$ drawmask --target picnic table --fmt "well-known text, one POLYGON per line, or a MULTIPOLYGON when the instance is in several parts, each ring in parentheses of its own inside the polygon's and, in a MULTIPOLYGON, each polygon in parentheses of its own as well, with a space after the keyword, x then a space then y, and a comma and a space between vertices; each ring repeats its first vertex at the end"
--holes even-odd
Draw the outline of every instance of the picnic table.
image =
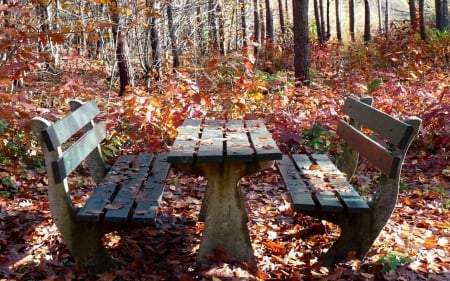
POLYGON ((241 178, 272 166, 275 160, 282 159, 282 154, 264 124, 263 120, 212 120, 186 119, 178 129, 179 133, 167 157, 168 162, 185 171, 197 173, 206 177, 208 181, 199 217, 205 223, 198 256, 198 263, 204 263, 218 251, 231 260, 247 262, 251 264, 256 263, 247 226, 247 215, 239 182, 241 178))

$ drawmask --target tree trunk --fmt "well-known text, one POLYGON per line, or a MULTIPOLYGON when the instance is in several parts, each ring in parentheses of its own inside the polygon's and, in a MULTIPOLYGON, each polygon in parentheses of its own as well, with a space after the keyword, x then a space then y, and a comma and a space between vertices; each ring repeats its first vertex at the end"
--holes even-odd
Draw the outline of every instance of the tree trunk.
POLYGON ((409 5, 409 10, 410 16, 411 28, 416 31, 417 29, 417 24, 416 9, 416 5, 415 0, 410 0, 408 1, 409 5))
MULTIPOLYGON (((316 25, 316 30, 319 43, 322 44, 324 43, 324 37, 322 33, 322 29, 321 25, 322 21, 320 19, 320 14, 318 0, 314 0, 313 4, 314 6, 314 14, 316 25)), ((295 14, 295 11, 294 12, 295 14)), ((295 19, 295 16, 294 17, 295 19)))
POLYGON ((281 32, 284 35, 286 32, 285 22, 284 15, 283 6, 283 2, 282 0, 278 0, 279 16, 281 32))
POLYGON ((221 54, 224 55, 226 54, 225 39, 225 23, 224 16, 222 10, 222 8, 220 4, 217 4, 216 7, 216 11, 218 23, 218 40, 221 54))
POLYGON ((353 42, 355 41, 355 22, 354 5, 354 0, 349 0, 349 31, 352 43, 353 42))
POLYGON ((172 64, 173 69, 177 68, 180 64, 177 46, 176 45, 176 38, 174 29, 173 20, 172 6, 171 2, 167 2, 166 5, 167 18, 169 33, 171 44, 171 50, 173 58, 173 66, 172 64))
POLYGON ((446 0, 435 0, 436 18, 436 26, 439 30, 443 30, 447 28, 448 28, 448 1, 446 0))
POLYGON ((274 40, 273 20, 273 17, 271 8, 270 4, 270 0, 265 0, 266 16, 266 39, 267 41, 272 43, 274 40))
POLYGON ((364 37, 364 41, 367 42, 371 40, 371 34, 370 11, 370 7, 369 0, 364 0, 365 12, 364 37))
POLYGON ((378 21, 378 32, 381 34, 383 32, 382 21, 381 2, 381 0, 377 0, 377 5, 378 21))
POLYGON ((117 5, 117 1, 113 0, 110 7, 112 22, 112 33, 114 37, 114 41, 116 46, 116 58, 118 65, 119 77, 120 85, 119 96, 122 96, 128 87, 134 87, 133 70, 128 55, 128 45, 126 36, 126 32, 121 28, 120 23, 120 12, 117 5))
POLYGON ((424 0, 419 0, 419 16, 420 34, 421 40, 426 40, 425 24, 424 15, 424 0))
POLYGON ((309 73, 310 62, 309 53, 309 31, 308 14, 309 0, 293 0, 294 30, 294 57, 295 77, 298 83, 308 85, 310 80, 309 73))
POLYGON ((321 40, 323 44, 326 40, 326 36, 325 17, 323 4, 323 0, 319 0, 319 4, 320 20, 320 24, 322 40, 321 40))
POLYGON ((208 0, 208 12, 209 32, 209 48, 215 50, 219 49, 218 48, 218 43, 219 41, 216 20, 217 22, 216 13, 216 4, 214 0, 208 0))
POLYGON ((331 36, 330 19, 330 0, 327 0, 327 4, 326 19, 327 23, 326 36, 326 41, 330 40, 331 36))
POLYGON ((336 23, 336 35, 338 40, 341 41, 342 41, 341 23, 341 17, 340 19, 341 13, 341 5, 339 0, 335 0, 335 5, 336 23))
POLYGON ((385 3, 385 7, 384 24, 385 29, 384 31, 386 36, 388 36, 389 32, 389 0, 386 0, 385 3))
POLYGON ((253 4, 254 24, 254 36, 253 40, 254 44, 254 55, 256 59, 258 56, 258 48, 260 44, 260 31, 259 12, 259 1, 257 0, 253 0, 253 4))
POLYGON ((241 23, 241 27, 242 35, 243 46, 246 47, 248 46, 247 37, 247 27, 246 22, 245 11, 246 5, 245 0, 239 0, 240 6, 241 23))

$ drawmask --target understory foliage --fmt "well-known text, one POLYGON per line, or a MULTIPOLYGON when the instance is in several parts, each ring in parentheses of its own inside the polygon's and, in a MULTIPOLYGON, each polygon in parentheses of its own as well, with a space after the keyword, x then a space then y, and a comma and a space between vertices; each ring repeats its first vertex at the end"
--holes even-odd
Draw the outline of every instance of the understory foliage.
MULTIPOLYGON (((388 113, 403 118, 414 115, 423 119, 423 126, 408 155, 405 163, 402 194, 399 201, 403 214, 396 213, 366 261, 350 263, 333 273, 324 273, 310 264, 322 249, 330 246, 337 232, 336 227, 292 214, 275 171, 266 171, 258 177, 244 178, 241 184, 248 189, 249 221, 260 271, 248 279, 299 280, 313 273, 324 280, 364 280, 378 277, 394 281, 414 273, 429 277, 450 271, 448 251, 450 239, 449 191, 450 167, 448 161, 450 146, 450 79, 449 74, 450 52, 450 37, 448 33, 432 31, 426 43, 405 27, 397 26, 388 37, 376 37, 373 42, 344 45, 333 41, 325 45, 312 44, 311 86, 294 88, 290 53, 280 41, 270 46, 257 60, 244 52, 209 58, 201 66, 186 65, 164 75, 148 87, 136 85, 121 98, 117 97, 117 84, 102 68, 102 64, 72 53, 64 59, 58 75, 47 74, 29 62, 16 66, 27 68, 26 86, 13 92, 0 90, 0 195, 5 202, 0 204, 0 231, 0 274, 22 280, 53 278, 87 278, 84 273, 64 266, 71 263, 70 255, 61 243, 51 222, 45 197, 46 182, 40 152, 30 132, 29 119, 42 115, 53 122, 69 112, 68 101, 74 97, 84 101, 95 99, 99 104, 108 132, 104 153, 110 161, 120 154, 142 151, 156 152, 168 149, 176 136, 178 127, 185 118, 263 118, 284 153, 325 151, 334 156, 341 147, 334 133, 344 99, 347 95, 373 96, 375 106, 388 113), (32 222, 43 222, 39 227, 23 228, 32 222), (17 256, 26 256, 29 260, 17 262, 17 256), (2 231, 14 226, 14 232, 2 231), (15 218, 20 218, 24 224, 18 224, 15 218), (11 233, 24 238, 13 238, 11 233)), ((195 223, 205 179, 198 177, 187 177, 176 172, 171 177, 161 211, 163 224, 157 229, 127 235, 121 242, 119 233, 114 233, 105 238, 112 252, 124 265, 131 264, 130 268, 100 276, 102 280, 126 279, 127 275, 139 278, 157 278, 162 276, 176 280, 189 280, 215 275, 206 269, 195 269, 195 248, 200 238, 201 229, 195 223), (144 252, 152 253, 150 258, 144 252)), ((363 187, 372 179, 367 175, 354 180, 363 187)), ((231 270, 234 277, 247 276, 240 271, 222 267, 220 272, 231 270)), ((0 81, 0 89, 6 89, 5 79, 0 81)), ((0 68, 0 77, 7 70, 0 68)))

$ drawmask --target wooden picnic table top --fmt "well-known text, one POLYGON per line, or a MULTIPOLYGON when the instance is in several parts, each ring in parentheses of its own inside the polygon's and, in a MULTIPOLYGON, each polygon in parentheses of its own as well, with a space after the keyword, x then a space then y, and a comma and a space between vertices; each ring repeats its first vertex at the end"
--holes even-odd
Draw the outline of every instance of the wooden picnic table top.
POLYGON ((240 161, 244 161, 248 162, 256 160, 277 160, 282 159, 282 154, 262 120, 214 120, 186 119, 182 125, 178 128, 179 133, 174 143, 168 156, 167 161, 171 163, 179 163, 240 161))

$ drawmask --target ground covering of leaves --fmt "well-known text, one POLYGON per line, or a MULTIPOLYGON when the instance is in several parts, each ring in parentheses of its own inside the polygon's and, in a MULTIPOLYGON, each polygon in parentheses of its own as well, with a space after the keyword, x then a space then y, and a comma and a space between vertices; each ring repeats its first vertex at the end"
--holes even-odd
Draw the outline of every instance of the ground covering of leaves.
MULTIPOLYGON (((408 154, 403 170, 401 192, 394 214, 364 261, 348 259, 330 273, 316 265, 315 260, 339 236, 339 229, 333 225, 294 213, 290 207, 286 191, 276 170, 269 169, 241 180, 248 214, 248 226, 258 266, 257 272, 227 258, 219 249, 209 265, 196 267, 196 258, 203 225, 197 221, 206 182, 201 176, 184 174, 174 169, 169 176, 156 227, 151 227, 111 233, 105 237, 105 244, 118 263, 118 270, 91 277, 75 265, 52 220, 47 201, 45 170, 37 164, 39 156, 28 158, 28 162, 35 161, 34 166, 22 159, 21 142, 25 142, 26 153, 38 153, 26 138, 5 130, 5 135, 16 140, 13 145, 4 137, 2 160, 0 167, 2 197, 0 203, 0 280, 350 280, 450 280, 450 183, 449 145, 450 131, 448 119, 450 101, 449 50, 441 56, 431 58, 430 51, 409 37, 404 37, 399 51, 387 41, 377 42, 378 48, 364 46, 345 52, 333 52, 335 46, 315 46, 313 58, 316 82, 309 87, 295 88, 288 84, 286 76, 273 74, 257 79, 253 68, 245 56, 238 59, 215 60, 211 65, 228 66, 238 78, 233 84, 235 91, 221 94, 226 75, 214 87, 220 91, 211 96, 212 81, 200 78, 193 91, 193 76, 181 71, 148 89, 137 89, 122 99, 111 96, 110 84, 105 83, 107 75, 89 63, 74 59, 56 76, 33 76, 27 87, 14 95, 1 94, 3 118, 18 127, 32 117, 43 114, 50 118, 56 118, 67 112, 67 100, 76 97, 83 100, 96 98, 101 106, 111 134, 106 151, 112 161, 117 155, 116 146, 122 147, 121 153, 139 150, 153 150, 164 142, 170 145, 170 137, 176 134, 176 126, 185 115, 198 116, 207 109, 223 118, 223 111, 214 110, 214 104, 229 104, 224 110, 232 117, 244 108, 248 117, 263 117, 283 151, 310 151, 311 147, 327 148, 331 155, 336 154, 336 140, 332 133, 344 96, 350 92, 359 95, 369 93, 374 97, 376 106, 389 113, 401 117, 416 115, 424 119, 424 127, 408 154), (375 64, 382 61, 387 63, 381 68, 375 64), (126 125, 122 116, 128 116, 126 125), (265 111, 255 109, 263 106, 265 111)), ((72 198, 77 203, 81 203, 92 188, 86 179, 84 188, 73 182, 72 198)), ((353 181, 364 190, 370 190, 373 175, 368 168, 353 181)), ((274 65, 284 62, 282 53, 275 50, 272 56, 274 65)), ((212 67, 205 77, 219 69, 212 67)))

